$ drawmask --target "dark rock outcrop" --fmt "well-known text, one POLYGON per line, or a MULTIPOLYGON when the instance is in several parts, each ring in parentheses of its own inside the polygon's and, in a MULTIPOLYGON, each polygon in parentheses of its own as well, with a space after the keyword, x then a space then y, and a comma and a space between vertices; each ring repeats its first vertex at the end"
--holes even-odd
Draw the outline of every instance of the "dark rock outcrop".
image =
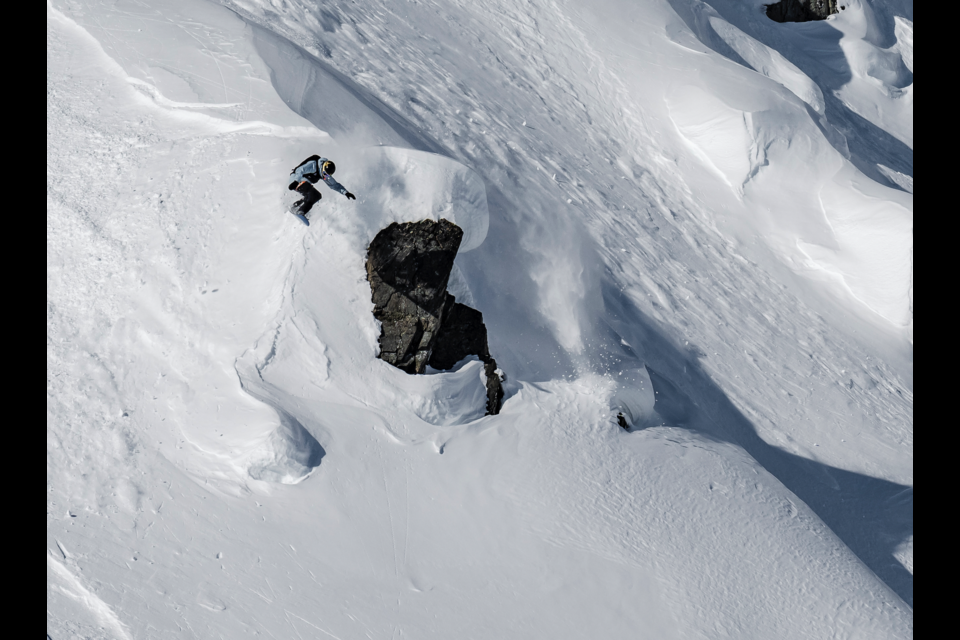
POLYGON ((429 363, 432 368, 443 370, 450 369, 466 355, 479 355, 484 362, 489 355, 486 331, 481 312, 455 301, 454 296, 448 294, 443 314, 443 323, 437 337, 429 363))
POLYGON ((449 277, 463 234, 461 228, 446 220, 435 221, 425 220, 415 223, 394 223, 379 232, 368 249, 366 266, 374 305, 374 315, 381 323, 380 358, 410 374, 423 373, 427 365, 440 370, 449 369, 468 355, 476 355, 483 361, 487 382, 487 415, 499 414, 503 393, 500 375, 495 361, 489 354, 486 329, 480 312, 458 302, 446 290, 449 277))
POLYGON ((382 324, 380 343, 380 358, 409 373, 423 373, 428 363, 440 324, 447 295, 446 288, 455 257, 462 239, 462 229, 444 219, 437 223, 426 220, 418 223, 392 224, 379 232, 368 248, 366 268, 373 295, 374 315, 382 324))
POLYGON ((487 398, 486 415, 495 415, 499 413, 503 395, 501 374, 494 359, 489 352, 486 329, 482 317, 482 313, 470 307, 456 302, 454 296, 447 294, 447 301, 444 308, 443 319, 429 363, 431 367, 441 370, 450 369, 458 362, 469 355, 476 355, 483 361, 486 380, 487 398))
POLYGON ((830 15, 838 12, 838 0, 782 0, 774 4, 766 5, 766 13, 769 18, 778 22, 801 22, 826 19, 830 15))

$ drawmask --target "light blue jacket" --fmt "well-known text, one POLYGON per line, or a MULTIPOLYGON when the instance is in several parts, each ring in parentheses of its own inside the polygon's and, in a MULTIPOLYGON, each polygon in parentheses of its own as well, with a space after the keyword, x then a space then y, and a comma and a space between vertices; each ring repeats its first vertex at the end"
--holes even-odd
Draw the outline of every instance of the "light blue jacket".
POLYGON ((306 180, 313 184, 322 181, 331 189, 345 195, 348 191, 345 187, 336 181, 333 177, 328 174, 321 172, 320 168, 327 159, 325 158, 319 158, 315 160, 310 160, 297 167, 290 175, 290 184, 298 184, 306 180))

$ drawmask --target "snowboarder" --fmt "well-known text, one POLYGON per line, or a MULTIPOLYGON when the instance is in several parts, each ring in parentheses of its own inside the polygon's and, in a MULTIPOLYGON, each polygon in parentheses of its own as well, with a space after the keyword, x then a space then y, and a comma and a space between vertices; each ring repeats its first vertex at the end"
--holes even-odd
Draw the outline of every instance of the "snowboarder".
POLYGON ((331 176, 337 168, 332 161, 314 154, 306 159, 291 172, 288 188, 295 191, 304 197, 294 203, 291 210, 296 215, 305 217, 315 203, 319 201, 322 196, 312 185, 321 180, 326 183, 328 187, 343 194, 349 201, 357 198, 331 176))

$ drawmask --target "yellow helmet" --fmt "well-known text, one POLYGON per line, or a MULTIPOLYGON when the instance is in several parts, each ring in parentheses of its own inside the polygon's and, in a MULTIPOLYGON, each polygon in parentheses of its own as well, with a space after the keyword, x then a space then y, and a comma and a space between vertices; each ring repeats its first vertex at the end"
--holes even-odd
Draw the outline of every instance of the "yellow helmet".
POLYGON ((321 169, 322 172, 331 175, 335 172, 336 168, 335 164, 331 161, 328 160, 323 162, 321 169))

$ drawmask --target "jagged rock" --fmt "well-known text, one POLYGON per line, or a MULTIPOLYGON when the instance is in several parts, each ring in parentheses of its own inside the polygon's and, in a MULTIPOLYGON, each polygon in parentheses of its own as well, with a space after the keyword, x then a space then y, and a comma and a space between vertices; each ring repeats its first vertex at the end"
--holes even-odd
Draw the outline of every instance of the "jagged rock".
POLYGON ((838 0, 782 0, 774 4, 766 5, 766 13, 768 17, 777 22, 800 22, 825 19, 830 15, 838 12, 838 0))
POLYGON ((374 315, 382 324, 380 343, 380 358, 409 373, 423 373, 429 359, 440 323, 447 296, 446 288, 449 276, 463 233, 460 228, 446 220, 436 222, 425 220, 417 223, 392 224, 378 233, 368 249, 366 268, 373 295, 374 315))
POLYGON ((441 370, 450 369, 458 362, 469 355, 477 355, 484 363, 487 393, 487 415, 498 414, 503 396, 502 382, 496 362, 489 353, 486 330, 481 312, 455 301, 455 297, 449 294, 444 306, 443 319, 429 363, 431 367, 441 370))
POLYGON ((504 392, 502 384, 505 380, 500 370, 497 366, 496 361, 491 357, 484 365, 486 380, 487 399, 486 410, 486 415, 497 415, 501 409, 504 392))
POLYGON ((442 218, 439 222, 427 220, 415 223, 394 223, 379 232, 368 249, 366 266, 374 304, 374 315, 381 323, 380 358, 408 373, 423 373, 427 364, 436 369, 447 370, 469 355, 476 355, 483 361, 487 382, 487 415, 499 413, 503 395, 501 375, 495 361, 489 354, 486 329, 480 312, 457 302, 445 289, 463 234, 461 228, 442 218))
POLYGON ((481 312, 455 301, 455 296, 448 294, 443 314, 443 323, 437 337, 429 363, 431 367, 441 370, 450 369, 467 355, 478 355, 484 362, 489 356, 486 331, 481 312))

